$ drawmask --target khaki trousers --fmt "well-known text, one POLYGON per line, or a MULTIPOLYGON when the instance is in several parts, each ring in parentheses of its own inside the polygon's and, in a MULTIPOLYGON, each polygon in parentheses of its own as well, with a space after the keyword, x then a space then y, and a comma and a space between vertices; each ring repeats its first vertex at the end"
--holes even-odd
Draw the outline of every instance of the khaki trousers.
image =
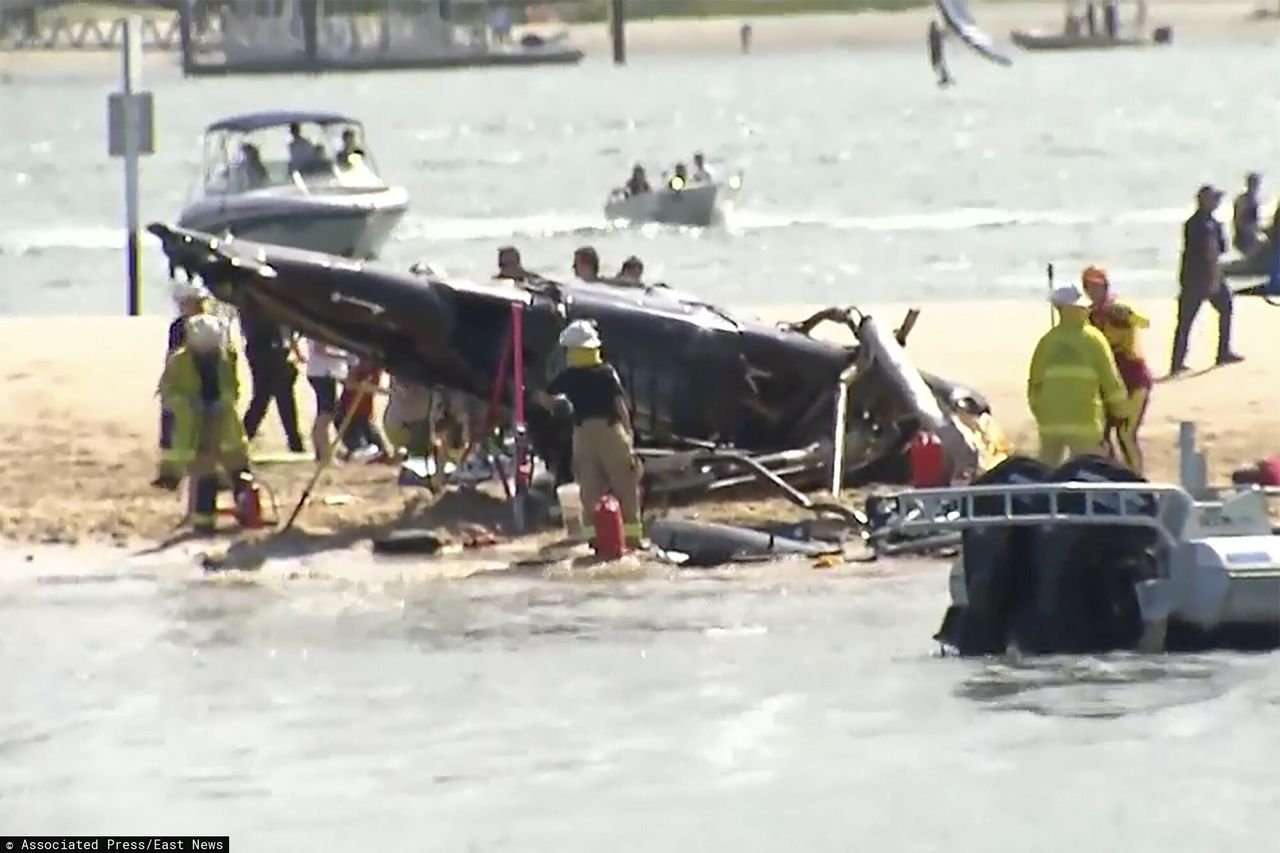
POLYGON ((594 514, 596 502, 606 494, 614 494, 621 506, 626 536, 632 540, 639 539, 642 534, 638 493, 639 489, 640 467, 634 456, 630 438, 620 424, 609 424, 605 419, 593 418, 585 421, 574 429, 572 463, 574 478, 580 490, 584 516, 584 531, 589 538, 594 535, 594 514))

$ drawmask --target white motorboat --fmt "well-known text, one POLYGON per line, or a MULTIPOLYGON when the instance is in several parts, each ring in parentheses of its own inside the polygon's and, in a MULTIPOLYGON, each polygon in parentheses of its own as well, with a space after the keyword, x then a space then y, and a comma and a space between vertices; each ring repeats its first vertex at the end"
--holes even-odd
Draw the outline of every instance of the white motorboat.
POLYGON ((610 221, 620 220, 636 223, 654 222, 663 224, 705 227, 720 223, 735 204, 742 185, 742 174, 734 174, 723 182, 686 184, 678 188, 664 186, 646 193, 629 195, 623 189, 615 189, 605 203, 605 215, 610 221))
POLYGON ((360 121, 337 113, 280 110, 232 116, 210 124, 204 132, 202 168, 193 196, 179 218, 180 226, 211 234, 231 233, 248 240, 362 259, 375 258, 409 208, 406 189, 387 185, 379 175, 360 121), (344 152, 341 140, 345 132, 353 135, 355 151, 344 152), (332 145, 333 154, 328 154, 326 142, 332 145), (299 139, 291 138, 296 127, 299 139))
POLYGON ((1012 647, 1026 654, 1095 653, 1119 650, 1170 652, 1215 648, 1266 649, 1280 647, 1280 533, 1270 525, 1264 492, 1254 488, 1198 499, 1179 485, 1148 483, 1096 456, 1078 459, 1053 472, 1035 460, 1015 457, 996 467, 972 486, 902 491, 883 498, 890 510, 881 534, 932 537, 960 534, 962 555, 952 568, 949 585, 951 602, 935 640, 963 655, 1003 654, 1012 647))

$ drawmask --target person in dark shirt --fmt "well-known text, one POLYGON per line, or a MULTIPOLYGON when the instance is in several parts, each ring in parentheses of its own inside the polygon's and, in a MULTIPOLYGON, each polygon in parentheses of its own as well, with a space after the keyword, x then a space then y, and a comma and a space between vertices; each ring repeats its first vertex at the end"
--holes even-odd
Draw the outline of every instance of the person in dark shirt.
POLYGON ((1232 295, 1223 278, 1219 258, 1227 250, 1222 225, 1213 215, 1223 195, 1215 186, 1204 185, 1197 192, 1197 210, 1184 223, 1183 245, 1180 264, 1177 320, 1171 359, 1170 376, 1186 371, 1185 361, 1190 330, 1203 302, 1208 301, 1218 313, 1218 347, 1216 364, 1220 366, 1242 361, 1242 357, 1231 352, 1232 295))
POLYGON ((938 77, 937 83, 941 87, 951 85, 953 81, 946 64, 944 54, 944 33, 942 28, 935 19, 930 22, 928 32, 928 46, 931 65, 938 77))
POLYGON ((305 450, 299 431, 294 386, 298 373, 297 367, 289 360, 290 348, 279 325, 253 311, 241 309, 240 318, 245 344, 244 348, 252 379, 252 395, 245 413, 243 425, 245 433, 250 441, 255 437, 270 404, 274 399, 290 452, 301 453, 305 450))
POLYGON ((596 250, 590 246, 584 246, 575 250, 572 263, 572 269, 575 276, 580 280, 586 282, 597 282, 600 277, 600 259, 596 250))
POLYGON ((516 281, 528 281, 532 275, 523 267, 521 254, 515 246, 503 246, 498 249, 497 256, 498 270, 494 277, 509 279, 516 281))
POLYGON ((1259 196, 1261 177, 1257 172, 1251 172, 1246 177, 1246 189, 1235 198, 1233 206, 1233 247, 1243 255, 1247 256, 1260 244, 1259 231, 1259 196))
POLYGON ((588 540, 594 537, 593 515, 596 502, 607 493, 612 493, 621 505, 626 539, 633 548, 641 545, 643 533, 640 516, 639 493, 639 464, 633 452, 632 426, 623 388, 617 372, 601 358, 601 341, 595 326, 589 321, 576 321, 566 326, 559 343, 566 349, 567 368, 556 376, 537 399, 544 408, 554 409, 556 396, 566 396, 571 407, 574 426, 572 464, 574 478, 579 486, 585 515, 584 526, 588 540))
POLYGON ((632 173, 625 186, 627 196, 634 196, 650 192, 651 188, 647 178, 646 172, 641 164, 638 163, 634 165, 632 173))

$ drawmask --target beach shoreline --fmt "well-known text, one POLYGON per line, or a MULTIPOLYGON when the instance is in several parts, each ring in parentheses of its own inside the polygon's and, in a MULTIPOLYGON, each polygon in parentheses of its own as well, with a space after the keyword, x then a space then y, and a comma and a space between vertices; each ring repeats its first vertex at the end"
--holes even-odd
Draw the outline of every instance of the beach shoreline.
MULTIPOLYGON (((923 56, 925 30, 935 14, 929 6, 890 11, 862 11, 743 17, 641 19, 630 22, 627 29, 628 57, 725 55, 740 53, 739 28, 745 22, 752 24, 752 56, 826 49, 919 49, 923 56)), ((1168 25, 1174 32, 1174 44, 1202 41, 1228 42, 1271 41, 1280 38, 1280 17, 1263 18, 1256 15, 1261 0, 1228 0, 1206 4, 1196 0, 1169 0, 1152 6, 1146 30, 1168 25)), ((57 50, 0 51, 0 83, 42 79, 118 77, 120 60, 116 51, 57 50)), ((972 3, 972 11, 980 29, 992 36, 998 44, 1007 45, 1011 29, 1058 30, 1062 8, 1052 0, 972 3)), ((569 43, 583 51, 586 64, 608 62, 611 55, 610 35, 606 24, 568 24, 569 43)), ((144 54, 143 78, 181 76, 177 52, 148 52, 144 54)), ((1015 58, 1033 56, 1009 47, 1015 58)), ((547 30, 560 28, 544 25, 534 29, 547 30)))
MULTIPOLYGON (((102 544, 126 547, 153 545, 171 537, 184 514, 181 496, 150 487, 157 463, 158 411, 154 388, 162 365, 166 317, 65 317, 0 317, 0 334, 8 344, 0 358, 0 398, 11 440, 0 449, 0 467, 7 472, 7 499, 0 509, 0 542, 16 548, 33 544, 102 544)), ((1255 298, 1236 301, 1234 341, 1245 363, 1210 370, 1217 318, 1206 306, 1192 334, 1189 376, 1157 384, 1142 435, 1150 480, 1176 482, 1178 423, 1195 422, 1212 483, 1228 483, 1231 472, 1277 450, 1275 388, 1280 387, 1280 362, 1266 356, 1274 309, 1255 298)), ((1048 307, 1039 301, 926 303, 906 349, 916 366, 977 390, 990 402, 996 419, 1021 452, 1035 452, 1034 427, 1025 403, 1026 366, 1035 342, 1048 326, 1048 307), (956 334, 956 330, 1002 329, 1002 335, 956 334)), ((359 540, 391 525, 437 526, 456 532, 473 523, 500 528, 510 514, 496 497, 455 498, 428 512, 422 506, 423 490, 398 488, 394 465, 347 463, 328 470, 298 522, 303 533, 359 540)), ((259 466, 258 475, 274 491, 281 515, 287 516, 314 471, 313 462, 306 461, 259 466)), ((1172 299, 1136 302, 1153 323, 1143 345, 1157 377, 1165 374, 1175 305, 1172 299)), ((752 500, 688 508, 718 517, 766 517, 786 504, 752 500)), ((741 307, 735 313, 771 321, 804 316, 807 306, 741 307)), ((258 440, 263 451, 281 451, 286 444, 275 412, 270 413, 258 440)), ((314 411, 310 388, 301 380, 295 388, 304 435, 314 411)), ((895 326, 910 305, 862 306, 895 326)), ((250 382, 242 360, 240 410, 247 404, 250 382)))

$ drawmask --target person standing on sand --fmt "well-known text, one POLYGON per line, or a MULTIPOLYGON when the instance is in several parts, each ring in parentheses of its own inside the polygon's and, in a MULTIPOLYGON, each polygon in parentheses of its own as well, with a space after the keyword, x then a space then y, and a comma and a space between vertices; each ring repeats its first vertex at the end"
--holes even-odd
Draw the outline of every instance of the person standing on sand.
POLYGON ((174 413, 173 446, 163 454, 164 474, 175 490, 186 472, 192 479, 192 523, 197 532, 210 533, 215 525, 219 466, 229 474, 237 494, 249 478, 247 443, 236 409, 239 387, 237 373, 237 353, 226 340, 221 322, 210 314, 197 314, 187 319, 184 342, 168 360, 161 382, 163 404, 174 413))
POLYGON ((346 377, 348 363, 346 354, 342 349, 311 339, 305 341, 307 350, 306 365, 306 375, 315 397, 315 417, 311 432, 311 437, 316 460, 321 461, 330 442, 330 430, 335 426, 334 419, 337 402, 337 383, 346 377))
MULTIPOLYGON (((194 282, 181 282, 174 286, 173 296, 178 308, 179 314, 169 325, 166 355, 166 361, 185 343, 186 321, 190 317, 207 312, 210 294, 203 286, 194 282)), ((163 454, 172 447, 173 424, 174 420, 173 413, 161 403, 161 410, 159 448, 163 454)), ((161 469, 150 485, 160 488, 173 489, 177 484, 166 473, 162 464, 161 469)))
POLYGON ((1208 301, 1218 313, 1218 347, 1216 365, 1221 366, 1241 362, 1243 358, 1231 351, 1232 294, 1225 281, 1220 264, 1220 256, 1227 250, 1222 225, 1213 215, 1224 194, 1213 185, 1202 185, 1197 192, 1197 209, 1184 224, 1183 245, 1180 263, 1177 319, 1171 358, 1170 377, 1186 372, 1185 360, 1190 330, 1203 302, 1208 301))
POLYGON ((1028 374, 1027 399, 1038 427, 1041 461, 1054 467, 1063 462, 1064 453, 1067 458, 1101 453, 1106 423, 1115 422, 1125 431, 1127 399, 1109 344, 1101 332, 1088 323, 1088 302, 1080 289, 1072 284, 1054 289, 1050 299, 1059 314, 1059 322, 1042 336, 1033 353, 1028 374))
POLYGON ((250 442, 254 439, 272 401, 276 403, 278 414, 291 452, 300 453, 305 450, 299 431, 294 388, 298 373, 297 366, 290 360, 291 348, 278 324, 254 312, 241 309, 240 315, 246 355, 252 379, 252 395, 244 416, 243 427, 250 442))
POLYGON ((1125 465, 1136 474, 1143 475, 1143 462, 1138 433, 1145 416, 1153 384, 1151 372, 1137 345, 1137 330, 1149 328, 1150 321, 1127 304, 1115 298, 1105 271, 1097 266, 1090 266, 1082 273, 1082 285, 1091 302, 1090 321, 1106 337, 1128 396, 1128 408, 1124 422, 1108 422, 1106 441, 1111 446, 1113 432, 1125 465))
POLYGON ((596 502, 607 493, 612 493, 621 504, 626 540, 631 547, 640 546, 643 534, 640 514, 639 491, 640 467, 633 451, 633 429, 624 391, 618 373, 600 357, 602 343, 595 325, 589 321, 579 319, 566 326, 560 337, 560 345, 565 348, 567 366, 537 396, 539 405, 553 411, 557 395, 567 397, 572 408, 573 430, 572 466, 574 478, 579 486, 585 514, 584 531, 588 539, 594 538, 593 515, 596 502))

